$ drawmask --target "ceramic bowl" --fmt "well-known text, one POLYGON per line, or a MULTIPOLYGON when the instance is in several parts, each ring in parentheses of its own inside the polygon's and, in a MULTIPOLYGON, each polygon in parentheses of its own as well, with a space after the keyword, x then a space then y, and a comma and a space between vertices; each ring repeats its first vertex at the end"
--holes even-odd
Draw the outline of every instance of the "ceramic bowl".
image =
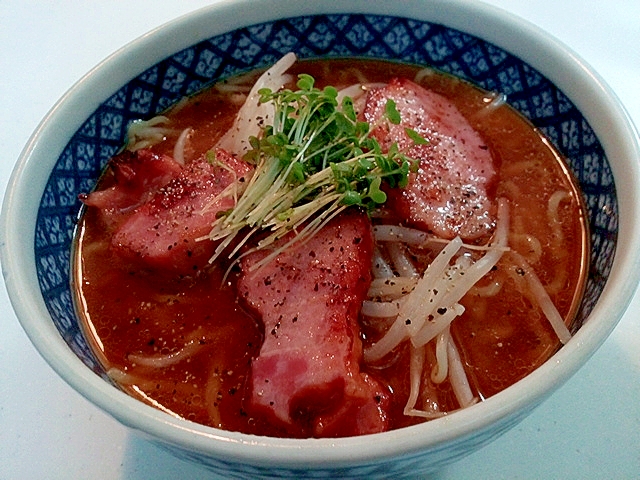
POLYGON ((528 23, 487 5, 470 1, 407 0, 399 2, 341 1, 317 0, 313 2, 239 0, 222 2, 171 22, 121 49, 82 78, 51 110, 31 138, 15 168, 3 205, 1 250, 4 275, 14 309, 31 341, 56 372, 81 394, 123 423, 180 456, 230 476, 298 478, 395 478, 432 471, 475 450, 512 427, 570 377, 605 340, 622 315, 636 287, 640 270, 640 201, 638 197, 638 136, 621 106, 600 77, 564 46, 528 23), (506 94, 509 102, 541 129, 565 156, 583 191, 591 230, 591 261, 586 292, 578 313, 578 328, 570 342, 534 373, 488 400, 451 415, 421 425, 380 434, 340 439, 275 439, 222 431, 177 419, 133 399, 110 384, 83 337, 75 314, 69 284, 70 246, 79 209, 78 194, 90 190, 109 157, 121 147, 127 126, 134 119, 149 117, 219 77, 270 64, 290 50, 304 58, 350 56, 390 59, 428 65, 506 94))

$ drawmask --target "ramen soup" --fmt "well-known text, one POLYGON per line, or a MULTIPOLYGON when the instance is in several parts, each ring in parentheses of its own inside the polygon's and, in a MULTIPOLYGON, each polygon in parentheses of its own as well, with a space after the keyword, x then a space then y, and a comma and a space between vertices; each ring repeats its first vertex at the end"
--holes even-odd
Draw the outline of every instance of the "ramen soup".
POLYGON ((587 235, 580 195, 561 157, 541 134, 504 102, 503 96, 428 69, 370 60, 297 61, 290 53, 269 70, 231 78, 175 105, 161 116, 131 125, 127 146, 110 161, 95 191, 82 196, 85 207, 78 226, 74 262, 76 301, 87 336, 111 380, 135 398, 175 416, 226 430, 281 437, 338 437, 381 432, 437 418, 491 397, 536 369, 570 338, 571 323, 583 290, 587 235))

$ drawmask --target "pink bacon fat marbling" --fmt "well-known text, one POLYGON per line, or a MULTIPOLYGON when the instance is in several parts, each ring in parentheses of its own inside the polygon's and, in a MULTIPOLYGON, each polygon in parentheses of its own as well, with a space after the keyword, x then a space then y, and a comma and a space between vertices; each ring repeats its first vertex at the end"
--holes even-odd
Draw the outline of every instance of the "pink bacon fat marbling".
MULTIPOLYGON (((111 244, 114 251, 144 268, 172 274, 189 275, 205 265, 212 254, 216 244, 207 240, 199 242, 200 238, 207 235, 219 212, 234 207, 233 195, 222 194, 228 186, 251 171, 252 166, 219 149, 216 153, 216 165, 203 158, 187 163, 176 175, 172 162, 164 161, 170 168, 169 182, 155 189, 153 194, 140 205, 125 213, 125 219, 120 221, 113 235, 111 244)), ((127 190, 127 184, 116 184, 116 190, 127 190)), ((123 193, 114 197, 127 196, 123 193)))
POLYGON ((157 191, 179 175, 182 169, 181 165, 168 155, 159 155, 147 149, 141 149, 134 152, 125 150, 110 159, 108 167, 113 176, 113 184, 107 188, 80 195, 80 199, 85 205, 99 209, 101 213, 102 220, 112 231, 137 208, 152 198, 157 191))
POLYGON ((267 253, 260 251, 244 258, 241 265, 243 272, 238 284, 239 295, 261 316, 265 330, 265 339, 258 357, 252 363, 252 390, 250 394, 250 407, 303 436, 337 437, 377 432, 387 429, 386 406, 389 400, 388 391, 372 377, 359 371, 363 348, 359 337, 358 314, 369 285, 373 246, 370 220, 355 208, 335 218, 317 234, 304 244, 284 251, 276 259, 251 272, 250 267, 263 258, 267 253))
POLYGON ((401 124, 393 125, 385 122, 373 130, 384 151, 395 141, 401 149, 409 147, 408 155, 419 161, 418 171, 410 175, 409 185, 403 189, 390 189, 388 202, 398 215, 417 227, 446 238, 452 238, 457 235, 465 239, 473 239, 483 236, 492 230, 494 223, 495 203, 490 193, 495 174, 494 162, 486 144, 454 105, 444 97, 424 88, 409 80, 394 78, 384 87, 374 88, 369 92, 363 112, 364 119, 374 125, 384 113, 387 100, 393 99, 401 116, 401 124), (405 132, 405 128, 411 128, 428 140, 429 144, 412 146, 412 141, 405 132))

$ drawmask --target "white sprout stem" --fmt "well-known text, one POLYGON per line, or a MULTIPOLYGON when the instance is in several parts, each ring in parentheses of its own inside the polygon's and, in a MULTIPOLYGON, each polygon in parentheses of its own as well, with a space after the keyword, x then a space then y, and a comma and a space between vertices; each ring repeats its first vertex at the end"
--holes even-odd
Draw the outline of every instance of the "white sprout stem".
MULTIPOLYGON (((242 198, 247 198, 247 206, 246 213, 241 217, 238 215, 234 217, 243 219, 249 225, 255 225, 262 224, 262 220, 271 210, 271 205, 275 200, 273 196, 274 185, 278 184, 277 188, 282 184, 281 177, 283 176, 279 173, 270 178, 271 181, 269 187, 266 191, 263 188, 267 182, 262 183, 259 187, 251 190, 247 190, 249 193, 242 198)), ((276 163, 276 159, 273 159, 273 163, 276 163)))
MULTIPOLYGON (((237 204, 239 196, 244 190, 244 182, 239 181, 237 172, 223 162, 217 162, 216 165, 227 171, 233 177, 233 181, 228 185, 217 195, 208 202, 202 209, 200 213, 204 214, 210 211, 217 206, 220 201, 225 198, 232 198, 234 207, 237 204)), ((196 240, 198 241, 209 238, 209 234, 196 240)))
POLYGON ((419 273, 409 257, 404 246, 397 242, 392 242, 387 245, 387 250, 390 256, 396 270, 400 276, 411 277, 420 277, 419 273))
POLYGON ((521 255, 512 251, 510 254, 520 271, 532 292, 535 299, 561 342, 565 344, 570 340, 572 336, 561 315, 555 306, 538 277, 531 267, 521 255))
POLYGON ((382 255, 379 249, 375 247, 372 265, 373 274, 374 278, 390 278, 394 276, 394 273, 392 268, 382 255))
POLYGON ((453 304, 453 305, 439 309, 433 317, 433 320, 425 323, 421 330, 414 335, 410 337, 411 343, 416 347, 425 345, 432 340, 450 325, 453 320, 464 313, 465 310, 463 306, 459 304, 453 304))
POLYGON ((244 246, 249 240, 260 228, 259 226, 253 226, 249 231, 238 243, 229 254, 228 257, 230 259, 234 257, 244 246))
POLYGON ((473 394, 461 359, 457 348, 452 338, 450 336, 449 339, 447 349, 449 364, 449 378, 452 388, 460 406, 465 407, 469 406, 476 402, 476 400, 473 394))
POLYGON ((314 216, 319 211, 329 205, 338 203, 343 199, 343 194, 333 192, 334 189, 328 189, 322 197, 317 198, 309 203, 303 204, 293 208, 289 211, 277 212, 285 214, 286 218, 282 219, 274 218, 267 223, 263 223, 263 227, 267 228, 271 227, 271 230, 276 232, 275 237, 282 236, 283 232, 288 232, 295 226, 296 228, 314 216))
MULTIPOLYGON (((262 259, 251 266, 249 271, 256 271, 268 263, 279 255, 285 250, 291 247, 295 244, 297 246, 302 246, 308 241, 329 222, 347 208, 346 204, 341 206, 336 202, 335 204, 317 216, 292 238, 282 246, 278 248, 262 259)), ((249 251, 254 251, 263 245, 261 245, 249 251)))
POLYGON ((453 257, 460 249, 463 243, 460 237, 456 237, 448 244, 443 249, 434 260, 427 268, 422 278, 418 283, 413 291, 407 296, 406 300, 402 305, 398 316, 398 320, 406 325, 409 335, 413 335, 419 330, 438 304, 437 299, 443 296, 446 292, 444 288, 437 288, 438 281, 443 275, 453 257))
POLYGON ((364 350, 364 354, 363 355, 365 363, 370 363, 378 361, 390 352, 403 341, 408 338, 408 333, 403 323, 396 321, 394 321, 389 329, 380 340, 364 350))
POLYGON ((501 249, 490 250, 486 255, 485 255, 466 269, 458 274, 454 286, 442 298, 441 306, 446 306, 460 301, 463 296, 482 278, 495 266, 505 252, 501 249))
POLYGON ((434 384, 439 384, 445 381, 448 375, 448 351, 447 349, 450 337, 450 330, 447 325, 437 336, 435 350, 436 356, 436 363, 433 367, 431 373, 431 379, 434 384))
POLYGON ((129 125, 127 132, 127 149, 131 151, 135 151, 152 146, 162 141, 169 132, 172 130, 158 125, 164 125, 171 121, 165 116, 161 115, 157 115, 148 120, 143 120, 135 121, 129 125))
POLYGON ((454 412, 452 411, 446 412, 442 412, 435 410, 431 411, 421 410, 413 408, 409 409, 405 409, 403 413, 408 416, 412 416, 419 417, 427 419, 434 419, 443 417, 454 412))
POLYGON ((387 83, 357 83, 341 89, 338 92, 336 99, 340 106, 345 97, 350 97, 354 102, 364 95, 370 90, 374 88, 381 88, 386 87, 387 83))
POLYGON ((422 380, 422 374, 424 366, 426 353, 425 351, 425 347, 411 347, 410 354, 410 370, 409 374, 410 378, 410 393, 404 409, 404 414, 408 416, 408 412, 414 409, 420 393, 420 388, 422 380))
POLYGON ((412 292, 403 298, 398 316, 386 334, 377 342, 364 350, 365 361, 372 362, 379 360, 387 354, 403 341, 419 330, 419 328, 433 311, 435 302, 430 302, 434 295, 442 295, 442 293, 434 292, 432 286, 447 267, 451 259, 459 250, 462 243, 461 238, 457 237, 447 245, 427 268, 423 277, 412 292), (415 321, 418 328, 410 328, 415 321))
MULTIPOLYGON (((282 195, 281 189, 285 183, 290 170, 293 164, 292 162, 284 172, 278 172, 274 179, 270 182, 269 187, 264 194, 255 197, 254 199, 252 194, 252 204, 253 208, 245 215, 243 217, 248 225, 256 225, 262 222, 266 214, 273 210, 273 203, 278 203, 278 200, 282 195)), ((273 163, 279 163, 279 159, 274 159, 273 163)))
POLYGON ((173 152, 173 157, 176 162, 183 166, 185 165, 185 158, 184 154, 186 143, 191 132, 192 132, 192 128, 188 127, 183 130, 177 140, 174 147, 173 152))
MULTIPOLYGON (((201 209, 200 214, 205 214, 213 210, 217 206, 219 202, 225 198, 230 197, 237 198, 237 188, 235 182, 226 186, 221 192, 216 195, 205 204, 201 209)), ((210 235, 206 235, 198 238, 197 241, 208 239, 210 235)))
MULTIPOLYGON (((364 358, 366 362, 374 362, 380 360, 403 341, 409 338, 414 346, 422 346, 432 339, 465 310, 458 302, 471 287, 495 265, 507 247, 509 224, 509 214, 507 201, 501 198, 498 202, 498 220, 491 247, 483 257, 464 271, 464 282, 456 281, 457 284, 464 284, 463 287, 448 288, 440 282, 452 258, 460 249, 463 244, 459 236, 449 242, 429 266, 413 291, 401 299, 401 305, 399 313, 392 325, 381 339, 364 350, 364 358), (433 321, 426 322, 432 315, 433 321), (440 307, 442 313, 437 312, 440 307)), ((463 276, 454 269, 449 272, 459 281, 463 276)), ((398 230, 393 233, 396 239, 398 230)), ((381 228, 378 233, 385 231, 381 228)))
POLYGON ((394 318, 397 316, 399 309, 399 305, 397 301, 383 302, 365 300, 363 302, 361 312, 364 316, 378 318, 394 318))
POLYGON ((430 235, 423 231, 407 227, 396 225, 376 225, 373 229, 375 239, 380 242, 397 242, 399 241, 407 245, 414 246, 424 246, 430 243, 438 243, 449 242, 430 235))
POLYGON ((464 272, 464 277, 460 281, 456 282, 456 286, 447 293, 442 303, 445 306, 458 302, 470 289, 494 267, 507 249, 509 226, 509 212, 508 205, 505 199, 499 199, 498 218, 496 229, 491 246, 485 255, 467 268, 464 272))
MULTIPOLYGON (((212 264, 225 249, 230 246, 239 231, 237 230, 225 237, 223 236, 221 241, 216 248, 213 254, 209 260, 209 264, 212 264)), ((258 230, 258 227, 253 227, 247 235, 238 243, 240 244, 235 247, 234 251, 238 250, 250 237, 254 233, 258 230)), ((227 257, 229 258, 233 258, 233 252, 227 257)))
POLYGON ((361 96, 363 96, 367 91, 363 84, 357 83, 344 88, 338 91, 338 94, 336 98, 338 105, 342 105, 343 100, 347 97, 351 98, 355 103, 361 96))
POLYGON ((139 381, 139 376, 128 373, 116 367, 111 367, 113 368, 108 369, 106 373, 109 378, 118 384, 123 385, 131 385, 139 381))
POLYGON ((297 235, 308 235, 313 236, 319 229, 315 225, 326 225, 324 219, 329 215, 333 218, 335 209, 339 208, 343 210, 340 206, 340 202, 343 196, 342 194, 333 194, 317 199, 312 203, 302 207, 298 212, 299 216, 290 222, 280 221, 277 224, 267 225, 272 227, 273 233, 258 243, 259 248, 263 248, 278 240, 307 221, 311 219, 311 222, 300 231, 297 235), (324 210, 315 217, 313 216, 324 208, 324 210))
POLYGON ((209 235, 211 240, 217 240, 223 238, 229 234, 228 230, 234 228, 238 230, 249 223, 246 220, 250 211, 255 208, 256 201, 261 200, 264 194, 276 179, 279 172, 279 167, 277 161, 273 160, 260 163, 247 186, 245 191, 252 190, 256 195, 242 195, 232 212, 227 216, 222 218, 214 224, 214 227, 209 235))
POLYGON ((482 297, 493 297, 501 291, 502 287, 502 282, 495 280, 497 281, 493 281, 487 285, 480 287, 475 285, 471 291, 475 296, 482 297))
POLYGON ((297 61, 295 53, 289 52, 260 76, 250 91, 245 102, 240 109, 231 128, 225 133, 218 143, 219 147, 241 157, 247 152, 250 146, 248 140, 250 136, 258 136, 260 131, 260 123, 255 120, 262 117, 266 122, 274 116, 275 110, 271 102, 261 104, 259 90, 263 88, 268 88, 275 92, 283 87, 292 78, 284 73, 297 61))
POLYGON ((508 241, 509 219, 508 205, 504 199, 499 199, 498 218, 493 244, 496 248, 487 251, 485 255, 462 272, 458 272, 453 287, 443 297, 438 307, 446 309, 445 314, 424 325, 420 331, 411 337, 411 341, 416 345, 421 345, 425 344, 435 337, 441 330, 441 325, 448 321, 447 325, 463 312, 464 308, 458 303, 467 292, 496 265, 502 256, 508 241), (455 308, 448 308, 455 305, 459 306, 455 308))
POLYGON ((155 368, 164 368, 178 363, 191 356, 201 348, 201 344, 199 338, 194 338, 187 342, 184 347, 174 352, 163 355, 150 355, 136 354, 132 353, 127 356, 127 359, 135 366, 139 366, 155 368))
POLYGON ((415 278, 409 277, 391 277, 389 278, 377 278, 372 281, 369 288, 368 293, 368 298, 376 298, 381 297, 385 298, 389 297, 394 298, 398 298, 406 295, 413 290, 417 282, 415 278))

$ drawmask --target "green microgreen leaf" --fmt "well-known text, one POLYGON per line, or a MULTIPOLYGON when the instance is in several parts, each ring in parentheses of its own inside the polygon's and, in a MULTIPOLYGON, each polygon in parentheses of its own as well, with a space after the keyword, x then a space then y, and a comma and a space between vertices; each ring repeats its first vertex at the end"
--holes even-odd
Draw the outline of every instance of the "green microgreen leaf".
POLYGON ((388 99, 385 105, 385 114, 390 123, 395 125, 399 125, 401 121, 401 116, 397 109, 395 101, 391 99, 388 99))
MULTIPOLYGON (((260 103, 272 103, 275 111, 272 124, 263 126, 260 136, 249 138, 250 149, 244 158, 256 165, 256 170, 234 208, 217 220, 209 236, 213 240, 223 240, 217 250, 216 255, 229 245, 233 237, 245 228, 249 229, 240 246, 258 229, 269 229, 272 233, 260 241, 258 248, 269 245, 293 229, 315 233, 331 216, 347 206, 358 206, 370 210, 386 203, 387 195, 383 189, 383 183, 392 188, 407 185, 409 173, 416 163, 393 143, 385 151, 371 134, 374 127, 367 122, 358 119, 352 99, 346 96, 338 103, 338 90, 330 85, 319 90, 312 75, 300 74, 296 83, 298 90, 281 89, 275 92, 267 88, 259 89, 260 103)), ((397 125, 402 122, 394 100, 387 100, 382 120, 397 125)), ((406 128, 407 135, 416 145, 427 141, 415 131, 406 128)))
POLYGON ((371 182, 369 186, 368 196, 377 204, 382 204, 386 202, 387 196, 385 192, 380 189, 382 181, 382 177, 375 177, 371 182))
POLYGON ((410 128, 405 128, 405 132, 408 137, 412 140, 415 145, 424 145, 429 144, 429 141, 417 132, 414 130, 410 128))
POLYGON ((344 194, 343 200, 342 200, 344 204, 349 206, 356 205, 360 205, 362 204, 362 200, 361 196, 358 192, 350 190, 351 191, 346 191, 344 194))
POLYGON ((216 150, 214 149, 210 149, 205 153, 205 157, 207 162, 212 165, 215 165, 217 161, 217 157, 216 150))
POLYGON ((310 75, 306 74, 300 74, 298 78, 297 85, 298 89, 305 91, 311 92, 313 88, 315 82, 314 78, 310 75))
POLYGON ((343 98, 341 106, 342 107, 342 111, 347 118, 352 122, 356 122, 356 114, 352 98, 347 96, 343 98))

